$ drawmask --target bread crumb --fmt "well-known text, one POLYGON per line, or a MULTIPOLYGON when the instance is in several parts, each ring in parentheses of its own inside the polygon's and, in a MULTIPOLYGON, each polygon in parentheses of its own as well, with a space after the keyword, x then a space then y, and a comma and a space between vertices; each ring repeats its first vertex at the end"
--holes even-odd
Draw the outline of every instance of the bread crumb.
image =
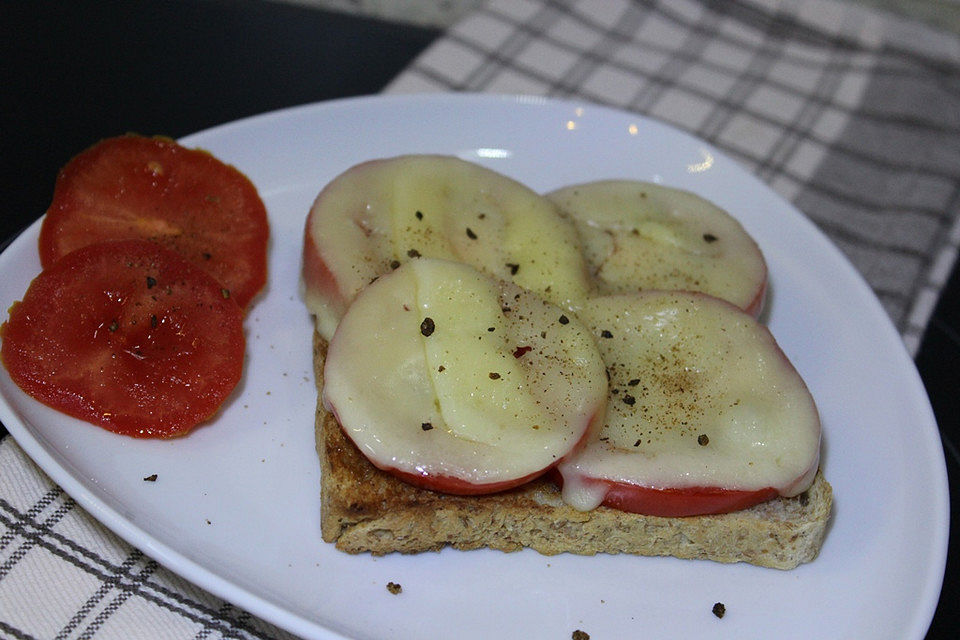
POLYGON ((571 636, 572 640, 589 640, 590 638, 589 634, 583 631, 578 629, 573 632, 571 636))
POLYGON ((388 591, 392 594, 397 595, 402 592, 402 587, 399 583, 391 582, 393 581, 387 583, 386 587, 388 591))
POLYGON ((722 602, 718 602, 713 605, 712 612, 717 618, 723 618, 725 614, 725 606, 722 602))

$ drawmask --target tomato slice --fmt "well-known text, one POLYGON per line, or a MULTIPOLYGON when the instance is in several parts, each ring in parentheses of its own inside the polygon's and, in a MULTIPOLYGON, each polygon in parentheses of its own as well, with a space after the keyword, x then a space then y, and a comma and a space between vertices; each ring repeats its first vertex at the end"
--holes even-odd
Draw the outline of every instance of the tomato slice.
POLYGON ((625 483, 604 481, 609 486, 603 504, 607 506, 628 512, 667 517, 677 517, 726 513, 742 510, 769 500, 777 496, 778 492, 773 488, 766 488, 754 491, 736 490, 708 487, 654 489, 625 483))
POLYGON ((9 320, 0 327, 2 361, 18 386, 34 398, 62 412, 122 434, 137 437, 169 437, 182 434, 214 414, 241 379, 244 356, 243 312, 217 281, 176 254, 148 240, 123 240, 87 245, 52 264, 33 280, 22 300, 11 307, 9 320))
MULTIPOLYGON (((593 487, 600 485, 605 493, 602 505, 627 512, 662 517, 680 517, 728 513, 745 509, 775 498, 780 493, 774 488, 770 487, 757 490, 737 490, 712 487, 654 488, 623 482, 599 478, 581 478, 580 482, 593 487)), ((562 488, 564 477, 557 471, 553 471, 550 478, 562 488)))
POLYGON ((75 249, 100 241, 137 238, 155 241, 197 264, 225 286, 243 309, 266 283, 266 256, 269 231, 265 207, 254 186, 242 173, 206 152, 185 148, 166 138, 129 135, 104 140, 75 156, 58 174, 52 203, 41 226, 39 245, 41 264, 46 267, 75 249))

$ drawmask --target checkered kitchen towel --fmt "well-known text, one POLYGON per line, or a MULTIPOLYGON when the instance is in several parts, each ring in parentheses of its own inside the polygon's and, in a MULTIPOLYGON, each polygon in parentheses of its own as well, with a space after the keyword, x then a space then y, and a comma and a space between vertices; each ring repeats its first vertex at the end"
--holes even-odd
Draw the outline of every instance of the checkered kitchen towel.
MULTIPOLYGON (((834 1, 736 0, 722 2, 595 0, 494 0, 450 29, 387 88, 390 92, 451 91, 522 93, 584 98, 665 120, 711 142, 745 165, 818 223, 867 278, 913 352, 957 254, 960 232, 960 37, 834 1)), ((178 579, 98 525, 31 463, 9 437, 0 446, 0 638, 281 638, 289 636, 178 579)))

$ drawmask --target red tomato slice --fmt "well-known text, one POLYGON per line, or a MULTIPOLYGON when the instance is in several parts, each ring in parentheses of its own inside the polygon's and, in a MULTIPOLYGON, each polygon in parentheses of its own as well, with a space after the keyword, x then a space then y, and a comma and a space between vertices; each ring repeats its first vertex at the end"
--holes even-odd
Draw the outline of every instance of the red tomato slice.
POLYGON ((33 280, 22 300, 11 307, 9 319, 0 329, 2 359, 13 380, 27 393, 51 407, 115 432, 136 437, 168 437, 180 435, 214 414, 241 378, 244 356, 243 313, 218 282, 203 271, 155 243, 138 239, 90 244, 52 264, 33 280))
MULTIPOLYGON (((591 485, 601 484, 606 486, 606 494, 602 505, 627 512, 662 517, 679 517, 728 513, 748 508, 769 500, 777 496, 779 491, 773 488, 765 488, 751 491, 726 489, 714 487, 697 487, 657 489, 628 483, 596 478, 585 478, 581 481, 591 485)), ((562 487, 563 479, 559 472, 554 472, 551 478, 562 487)))
POLYGON ((197 264, 225 286, 243 309, 266 283, 266 255, 269 232, 266 210, 253 184, 236 169, 223 163, 208 153, 184 148, 170 139, 129 135, 106 139, 74 157, 58 174, 52 203, 41 226, 39 245, 41 263, 45 267, 75 249, 100 241, 137 238, 155 241, 197 264))
POLYGON ((718 488, 700 487, 669 489, 655 489, 628 484, 606 481, 609 487, 603 505, 628 512, 667 517, 676 517, 728 513, 748 508, 776 497, 778 493, 776 489, 766 488, 754 491, 734 490, 718 488))

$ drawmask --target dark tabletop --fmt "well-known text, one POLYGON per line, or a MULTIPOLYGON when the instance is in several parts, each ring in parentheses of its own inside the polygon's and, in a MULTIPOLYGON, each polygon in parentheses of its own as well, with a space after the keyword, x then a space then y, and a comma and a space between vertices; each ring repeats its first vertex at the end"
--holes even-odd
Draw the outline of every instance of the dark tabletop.
MULTIPOLYGON (((0 241, 7 242, 47 208, 57 170, 72 156, 98 139, 128 132, 179 137, 213 125, 283 107, 348 96, 377 93, 439 34, 434 30, 377 21, 263 0, 206 0, 126 2, 77 0, 68 3, 4 2, 0 24, 0 118, 0 154, 3 203, 0 213, 0 241)), ((943 434, 951 491, 952 521, 957 522, 960 480, 960 272, 956 269, 933 317, 916 360, 943 434)), ((945 584, 929 638, 954 638, 960 626, 960 579, 958 534, 952 528, 945 584)))

